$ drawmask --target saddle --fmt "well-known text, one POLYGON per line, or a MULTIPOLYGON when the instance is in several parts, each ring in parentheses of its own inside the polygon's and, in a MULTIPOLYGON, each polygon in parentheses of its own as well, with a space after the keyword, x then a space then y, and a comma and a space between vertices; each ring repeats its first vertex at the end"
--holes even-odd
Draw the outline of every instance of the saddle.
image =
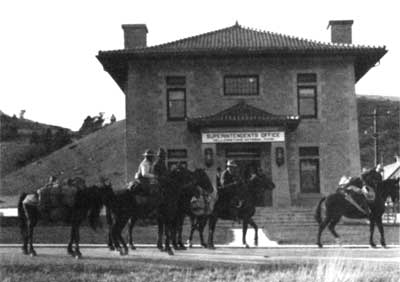
POLYGON ((126 189, 130 190, 132 192, 136 195, 143 196, 153 196, 159 193, 159 183, 157 179, 153 179, 139 178, 129 182, 126 187, 126 189))
POLYGON ((62 206, 70 208, 74 206, 75 202, 75 198, 78 191, 78 188, 74 186, 69 184, 68 182, 65 182, 60 185, 54 184, 47 185, 37 190, 38 198, 38 205, 40 209, 47 210, 56 208, 62 206))
POLYGON ((370 211, 369 212, 368 202, 374 201, 375 197, 375 193, 374 193, 373 189, 369 189, 365 186, 360 187, 356 186, 356 181, 359 180, 355 177, 350 177, 342 176, 339 182, 338 188, 337 189, 337 193, 342 194, 346 200, 358 210, 364 214, 368 215, 370 211))

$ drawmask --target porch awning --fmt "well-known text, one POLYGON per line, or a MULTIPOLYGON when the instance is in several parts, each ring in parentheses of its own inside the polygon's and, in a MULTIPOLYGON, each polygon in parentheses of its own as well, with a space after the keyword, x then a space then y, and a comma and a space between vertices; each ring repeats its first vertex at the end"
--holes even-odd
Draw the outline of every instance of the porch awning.
POLYGON ((193 118, 188 118, 187 121, 189 130, 194 131, 198 131, 203 128, 228 127, 261 127, 266 126, 283 127, 288 130, 291 131, 295 130, 300 122, 299 116, 281 115, 275 115, 253 106, 249 105, 243 101, 235 105, 218 113, 212 115, 193 118))

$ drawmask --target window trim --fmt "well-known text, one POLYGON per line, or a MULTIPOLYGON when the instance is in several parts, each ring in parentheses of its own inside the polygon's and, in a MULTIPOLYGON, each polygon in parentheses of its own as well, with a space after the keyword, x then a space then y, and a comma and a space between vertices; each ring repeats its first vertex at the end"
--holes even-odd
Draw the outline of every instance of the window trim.
POLYGON ((169 88, 168 86, 167 91, 167 120, 170 121, 183 121, 185 120, 187 116, 186 101, 186 88, 179 87, 169 88), (184 103, 184 112, 183 117, 171 117, 170 114, 170 104, 169 106, 170 98, 170 91, 182 91, 184 95, 183 101, 184 103))
POLYGON ((226 97, 238 97, 236 96, 245 97, 249 97, 260 96, 260 88, 259 75, 253 74, 249 75, 249 74, 245 75, 224 75, 223 78, 223 96, 226 97), (227 94, 226 91, 226 79, 229 78, 255 78, 256 80, 256 94, 239 94, 241 93, 227 94))
POLYGON ((321 193, 321 187, 320 182, 321 184, 320 177, 320 161, 318 157, 303 157, 299 159, 299 165, 300 183, 300 193, 303 194, 317 194, 321 193), (303 191, 302 188, 302 174, 301 165, 303 161, 314 162, 316 163, 317 171, 317 186, 318 190, 314 191, 303 191))
POLYGON ((320 150, 319 146, 302 146, 298 148, 299 164, 299 180, 300 178, 299 187, 300 193, 303 194, 307 195, 312 194, 320 194, 321 192, 321 187, 320 160, 320 150), (317 191, 313 191, 307 192, 302 191, 302 161, 315 162, 316 162, 317 170, 317 191), (307 151, 311 153, 306 153, 307 149, 310 149, 307 151))
POLYGON ((317 94, 317 86, 315 85, 298 84, 297 87, 297 91, 298 111, 298 115, 302 118, 310 119, 313 118, 318 118, 318 108, 317 101, 318 103, 317 94), (302 115, 301 112, 300 103, 301 99, 313 100, 314 102, 314 114, 312 115, 302 115), (300 90, 302 89, 312 89, 314 90, 314 94, 313 98, 301 98, 300 95, 300 90))

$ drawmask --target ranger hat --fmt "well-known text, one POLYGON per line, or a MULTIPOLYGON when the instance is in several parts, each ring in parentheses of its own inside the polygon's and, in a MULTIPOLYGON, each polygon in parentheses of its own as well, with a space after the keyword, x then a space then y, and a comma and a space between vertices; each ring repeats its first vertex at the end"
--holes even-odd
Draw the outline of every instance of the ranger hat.
POLYGON ((230 167, 237 167, 237 165, 235 161, 233 160, 228 160, 227 162, 227 166, 230 167))
POLYGON ((143 156, 155 156, 155 153, 150 149, 148 149, 144 152, 143 156))

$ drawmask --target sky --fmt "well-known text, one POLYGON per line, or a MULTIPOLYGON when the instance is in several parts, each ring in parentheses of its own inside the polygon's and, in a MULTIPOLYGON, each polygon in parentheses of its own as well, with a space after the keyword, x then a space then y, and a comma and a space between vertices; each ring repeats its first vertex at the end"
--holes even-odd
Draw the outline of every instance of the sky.
POLYGON ((357 44, 379 46, 385 45, 388 51, 377 66, 371 69, 356 85, 356 93, 367 95, 400 96, 398 88, 400 53, 400 38, 399 34, 400 20, 396 1, 346 0, 301 0, 226 1, 208 0, 197 1, 111 0, 70 0, 66 1, 48 0, 0 1, 0 110, 9 115, 18 115, 22 109, 26 111, 24 117, 28 119, 78 130, 87 115, 94 116, 103 111, 107 119, 113 114, 120 120, 125 118, 125 96, 117 85, 105 71, 95 57, 99 50, 123 49, 123 37, 122 24, 146 24, 148 29, 147 42, 149 46, 172 41, 231 26, 236 22, 245 27, 274 32, 325 42, 330 42, 330 32, 327 28, 329 20, 354 20, 353 29, 353 43, 357 44))

